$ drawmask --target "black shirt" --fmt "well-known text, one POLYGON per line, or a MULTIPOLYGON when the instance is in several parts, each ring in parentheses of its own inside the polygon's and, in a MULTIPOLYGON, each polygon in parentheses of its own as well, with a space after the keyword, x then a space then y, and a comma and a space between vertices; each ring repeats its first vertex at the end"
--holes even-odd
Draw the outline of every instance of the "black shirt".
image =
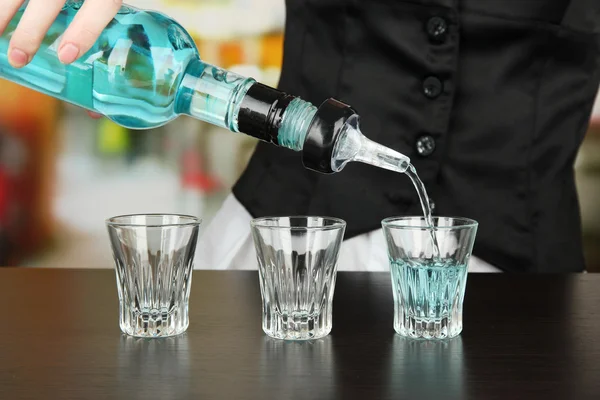
MULTIPOLYGON (((288 0, 284 58, 280 89, 317 104, 332 96, 353 106, 361 116, 363 134, 410 157, 426 185, 438 215, 471 217, 480 222, 474 255, 506 271, 525 272, 580 271, 584 269, 580 219, 573 164, 586 130, 600 79, 600 0, 288 0)), ((422 214, 415 191, 407 177, 367 165, 351 164, 337 175, 321 175, 304 169, 299 154, 261 143, 233 192, 253 216, 305 214, 335 216, 348 221, 346 239, 380 228, 381 219, 392 216, 422 214)))

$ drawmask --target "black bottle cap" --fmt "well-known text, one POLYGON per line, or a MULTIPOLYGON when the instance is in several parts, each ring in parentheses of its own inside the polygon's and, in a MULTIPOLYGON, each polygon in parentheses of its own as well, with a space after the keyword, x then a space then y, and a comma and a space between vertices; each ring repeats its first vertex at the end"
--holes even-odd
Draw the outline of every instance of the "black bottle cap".
POLYGON ((357 113, 348 105, 334 99, 329 99, 320 106, 309 128, 303 148, 303 163, 306 168, 318 172, 326 174, 331 174, 335 172, 332 168, 331 163, 334 147, 340 134, 349 118, 357 113))
POLYGON ((277 144, 278 133, 285 112, 288 106, 294 97, 280 91, 259 83, 255 83, 248 91, 241 104, 238 119, 238 125, 239 131, 256 138, 270 143, 277 144))

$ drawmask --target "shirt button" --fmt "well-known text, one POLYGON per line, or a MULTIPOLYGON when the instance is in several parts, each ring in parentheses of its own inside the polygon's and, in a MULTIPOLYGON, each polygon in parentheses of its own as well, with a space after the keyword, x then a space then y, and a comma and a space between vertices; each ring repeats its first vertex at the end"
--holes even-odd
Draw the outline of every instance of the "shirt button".
POLYGON ((429 77, 424 80, 423 85, 423 89, 425 96, 431 99, 435 99, 435 98, 439 97, 443 90, 443 85, 441 81, 436 77, 429 77))
POLYGON ((431 40, 435 42, 440 43, 444 42, 447 36, 448 30, 448 25, 446 21, 442 18, 437 16, 435 16, 428 20, 427 25, 427 31, 431 40))
POLYGON ((416 147, 417 153, 421 156, 425 157, 430 155, 434 152, 436 145, 435 140, 432 136, 424 135, 419 138, 416 143, 416 147))

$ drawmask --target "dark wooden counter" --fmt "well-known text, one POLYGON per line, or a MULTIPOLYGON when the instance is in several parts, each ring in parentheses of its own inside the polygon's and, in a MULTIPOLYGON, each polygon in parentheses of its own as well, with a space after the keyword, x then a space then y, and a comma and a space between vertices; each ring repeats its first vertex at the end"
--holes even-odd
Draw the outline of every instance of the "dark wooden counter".
POLYGON ((333 334, 316 342, 284 342, 266 338, 260 327, 260 295, 256 272, 195 272, 191 302, 191 323, 187 334, 176 338, 147 340, 122 336, 117 325, 117 293, 113 271, 2 269, 0 273, 0 302, 2 306, 0 333, 0 400, 40 399, 314 399, 318 400, 337 399, 486 399, 600 399, 600 275, 545 276, 470 275, 465 310, 465 328, 461 337, 445 342, 414 341, 401 338, 392 329, 392 298, 388 274, 340 273, 336 289, 333 334))

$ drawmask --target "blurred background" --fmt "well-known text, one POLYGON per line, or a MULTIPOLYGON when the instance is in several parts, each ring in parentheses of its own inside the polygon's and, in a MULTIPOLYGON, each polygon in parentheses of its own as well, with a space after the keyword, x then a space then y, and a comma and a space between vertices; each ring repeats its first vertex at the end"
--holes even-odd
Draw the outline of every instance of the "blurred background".
MULTIPOLYGON (((206 227, 246 165, 256 143, 252 138, 220 129, 190 118, 182 117, 162 128, 150 131, 129 131, 107 120, 92 120, 81 110, 0 79, 0 241, 0 266, 27 266, 51 268, 112 268, 113 263, 104 222, 106 218, 120 214, 154 212, 200 215, 206 227)), ((257 79, 268 85, 277 86, 281 67, 285 10, 283 0, 128 0, 129 5, 162 11, 179 21, 192 34, 205 61, 257 79)), ((577 174, 589 271, 600 271, 600 122, 600 95, 593 121, 577 161, 577 174)))

